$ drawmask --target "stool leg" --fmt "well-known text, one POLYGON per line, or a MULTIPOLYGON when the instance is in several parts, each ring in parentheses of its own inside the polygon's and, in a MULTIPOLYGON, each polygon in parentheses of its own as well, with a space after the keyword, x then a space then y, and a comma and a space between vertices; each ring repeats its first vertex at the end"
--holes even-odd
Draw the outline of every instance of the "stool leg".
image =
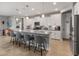
POLYGON ((14 43, 14 37, 13 39, 13 45, 14 43))
POLYGON ((37 42, 36 45, 34 49, 34 54, 37 47, 37 42))
POLYGON ((30 49, 30 39, 29 41, 29 51, 30 49))
POLYGON ((17 39, 15 41, 17 46, 17 39))
POLYGON ((41 49, 41 57, 42 55, 42 47, 41 49))
POLYGON ((21 39, 19 39, 19 48, 21 45, 21 39))
POLYGON ((36 47, 34 48, 34 52, 35 54, 36 47))
POLYGON ((43 45, 45 52, 46 50, 45 44, 44 43, 43 45))
POLYGON ((26 41, 24 44, 24 50, 26 47, 26 41))
POLYGON ((13 42, 14 45, 14 36, 12 40, 13 42))
POLYGON ((11 43, 12 40, 12 36, 10 41, 11 43))
POLYGON ((24 39, 24 50, 26 47, 26 41, 24 39))
POLYGON ((19 48, 20 46, 20 41, 19 43, 19 48))
POLYGON ((26 45, 25 43, 24 46, 24 50, 26 46, 26 45))
POLYGON ((17 38, 14 37, 13 41, 13 45, 15 43, 15 39, 17 38))

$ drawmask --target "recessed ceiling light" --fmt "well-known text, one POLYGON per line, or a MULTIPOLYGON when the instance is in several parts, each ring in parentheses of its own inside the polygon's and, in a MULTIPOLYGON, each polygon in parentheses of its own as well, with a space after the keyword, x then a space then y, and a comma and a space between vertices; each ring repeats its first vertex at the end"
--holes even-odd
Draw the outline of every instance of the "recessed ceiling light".
POLYGON ((21 14, 23 12, 19 11, 18 13, 21 14))
POLYGON ((20 19, 16 18, 16 22, 17 21, 20 19))
POLYGON ((53 5, 56 5, 56 2, 53 2, 53 5))
POLYGON ((55 11, 58 11, 58 8, 56 8, 55 11))
POLYGON ((32 8, 32 11, 36 9, 32 8))
POLYGON ((26 17, 26 19, 29 19, 29 17, 26 17))
POLYGON ((46 17, 44 16, 46 15, 42 14, 42 18, 46 17))

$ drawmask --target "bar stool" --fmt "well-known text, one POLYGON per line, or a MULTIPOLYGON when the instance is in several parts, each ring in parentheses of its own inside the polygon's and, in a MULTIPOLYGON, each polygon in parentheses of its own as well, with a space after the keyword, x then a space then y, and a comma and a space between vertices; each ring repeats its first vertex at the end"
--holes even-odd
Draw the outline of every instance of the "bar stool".
POLYGON ((10 34, 11 38, 10 42, 13 42, 13 45, 16 38, 16 35, 13 30, 12 32, 11 30, 10 34))
POLYGON ((42 53, 44 48, 45 51, 45 45, 46 39, 45 41, 45 36, 38 34, 36 35, 35 36, 35 41, 36 45, 34 49, 34 54, 36 50, 36 48, 39 48, 41 51, 41 57, 43 54, 42 53))
POLYGON ((30 49, 30 45, 34 43, 33 42, 34 39, 32 35, 29 34, 31 33, 24 33, 24 40, 25 46, 24 46, 25 48, 28 44, 29 46, 29 51, 30 49), (27 43, 28 42, 30 43, 27 43))
POLYGON ((23 42, 22 41, 23 37, 20 32, 16 32, 16 40, 15 40, 17 45, 18 43, 20 47, 21 44, 19 44, 23 42))

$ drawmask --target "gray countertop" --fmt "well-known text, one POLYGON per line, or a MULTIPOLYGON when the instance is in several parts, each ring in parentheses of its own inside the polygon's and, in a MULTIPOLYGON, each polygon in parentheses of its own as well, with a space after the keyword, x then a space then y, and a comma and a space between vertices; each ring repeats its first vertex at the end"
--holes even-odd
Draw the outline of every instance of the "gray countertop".
POLYGON ((15 30, 13 31, 25 32, 33 33, 42 34, 50 34, 50 31, 40 30, 15 30))

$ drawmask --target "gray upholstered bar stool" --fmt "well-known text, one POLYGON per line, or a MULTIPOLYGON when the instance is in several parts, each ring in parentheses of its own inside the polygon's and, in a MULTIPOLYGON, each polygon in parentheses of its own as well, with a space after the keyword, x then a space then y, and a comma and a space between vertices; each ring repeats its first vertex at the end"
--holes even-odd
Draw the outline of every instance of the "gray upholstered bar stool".
POLYGON ((10 34, 11 38, 10 42, 13 42, 13 45, 16 38, 16 35, 13 30, 12 32, 11 30, 10 34))
POLYGON ((33 44, 33 42, 34 38, 33 38, 32 34, 25 32, 24 35, 24 40, 25 46, 24 46, 25 48, 28 44, 29 48, 30 51, 30 49, 31 44, 33 44))
POLYGON ((26 47, 29 40, 29 36, 30 37, 28 33, 24 32, 23 31, 24 39, 23 37, 24 48, 26 47))
POLYGON ((23 38, 20 32, 16 32, 16 40, 15 40, 17 45, 18 43, 20 47, 21 44, 19 44, 23 42, 22 41, 23 38))
POLYGON ((45 47, 45 41, 46 43, 45 35, 39 34, 37 34, 33 37, 35 37, 35 41, 36 45, 35 44, 34 54, 36 50, 38 47, 41 51, 41 57, 43 54, 42 53, 44 49, 46 52, 45 47))

